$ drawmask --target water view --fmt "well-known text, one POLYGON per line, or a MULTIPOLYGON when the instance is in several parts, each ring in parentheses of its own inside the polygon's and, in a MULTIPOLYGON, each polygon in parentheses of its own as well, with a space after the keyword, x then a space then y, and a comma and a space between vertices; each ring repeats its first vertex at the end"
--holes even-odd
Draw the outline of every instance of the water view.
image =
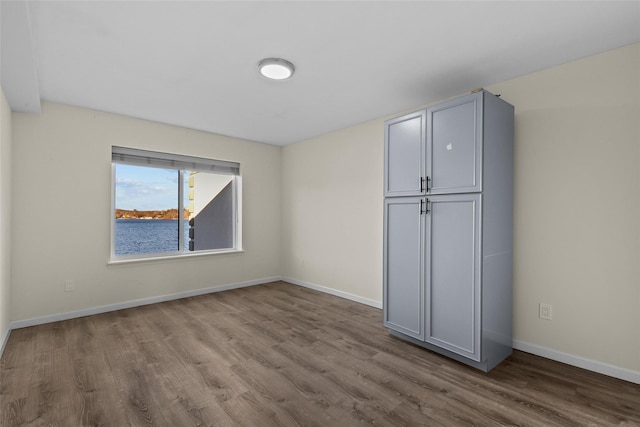
MULTIPOLYGON (((179 250, 178 243, 178 232, 179 220, 132 219, 116 219, 115 230, 115 255, 144 254, 171 252, 176 252, 179 250)), ((185 250, 188 250, 188 221, 183 221, 185 236, 185 250)))

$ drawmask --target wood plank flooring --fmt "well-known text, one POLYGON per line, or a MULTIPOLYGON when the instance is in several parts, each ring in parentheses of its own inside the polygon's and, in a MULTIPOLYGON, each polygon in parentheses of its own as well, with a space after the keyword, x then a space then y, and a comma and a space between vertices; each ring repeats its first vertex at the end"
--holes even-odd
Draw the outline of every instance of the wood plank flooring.
POLYGON ((488 375, 392 337, 381 324, 381 310, 282 282, 268 284, 103 314, 12 331, 0 364, 0 404, 2 426, 321 426, 516 425, 537 426, 640 425, 640 386, 517 351, 488 375))

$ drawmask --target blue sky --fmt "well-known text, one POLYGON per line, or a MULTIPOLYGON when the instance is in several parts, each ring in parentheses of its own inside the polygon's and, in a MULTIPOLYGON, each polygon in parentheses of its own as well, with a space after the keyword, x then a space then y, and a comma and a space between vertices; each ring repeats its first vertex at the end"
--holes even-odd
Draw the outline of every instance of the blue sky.
POLYGON ((158 168, 135 166, 120 164, 116 164, 115 194, 116 208, 130 210, 155 210, 178 209, 178 171, 158 168))

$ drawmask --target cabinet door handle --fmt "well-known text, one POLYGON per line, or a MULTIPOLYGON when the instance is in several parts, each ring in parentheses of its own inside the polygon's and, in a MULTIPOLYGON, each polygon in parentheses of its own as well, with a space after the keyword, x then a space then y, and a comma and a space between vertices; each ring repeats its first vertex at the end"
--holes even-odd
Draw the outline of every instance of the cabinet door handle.
MULTIPOLYGON (((426 184, 424 191, 427 192, 429 191, 429 183, 430 179, 428 176, 425 178, 426 184)), ((421 188, 422 190, 422 187, 421 188)))
POLYGON ((420 191, 421 193, 425 191, 424 188, 425 178, 421 177, 420 178, 420 191))
POLYGON ((420 202, 420 215, 425 214, 429 212, 428 205, 429 200, 427 199, 421 199, 420 202))

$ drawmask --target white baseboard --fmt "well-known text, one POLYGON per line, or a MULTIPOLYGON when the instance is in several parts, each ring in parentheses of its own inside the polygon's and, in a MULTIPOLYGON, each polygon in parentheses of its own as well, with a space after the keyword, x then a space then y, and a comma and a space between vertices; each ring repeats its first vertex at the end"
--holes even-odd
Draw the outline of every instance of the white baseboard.
POLYGON ((11 322, 9 326, 9 330, 22 328, 92 315, 163 302, 184 298, 229 290, 268 283, 282 279, 278 277, 265 278, 194 290, 147 298, 100 306, 74 311, 21 320, 11 322))
POLYGON ((519 350, 539 356, 595 372, 634 383, 640 384, 640 372, 630 370, 605 363, 588 359, 581 357, 561 352, 556 350, 517 340, 513 340, 513 348, 519 350))
POLYGON ((281 280, 300 286, 315 290, 360 303, 377 308, 382 309, 382 302, 362 297, 352 294, 330 288, 314 284, 289 277, 282 277, 281 280))
POLYGON ((5 348, 9 338, 11 330, 11 326, 9 323, 7 330, 3 332, 2 339, 0 342, 0 357, 2 357, 5 348))

